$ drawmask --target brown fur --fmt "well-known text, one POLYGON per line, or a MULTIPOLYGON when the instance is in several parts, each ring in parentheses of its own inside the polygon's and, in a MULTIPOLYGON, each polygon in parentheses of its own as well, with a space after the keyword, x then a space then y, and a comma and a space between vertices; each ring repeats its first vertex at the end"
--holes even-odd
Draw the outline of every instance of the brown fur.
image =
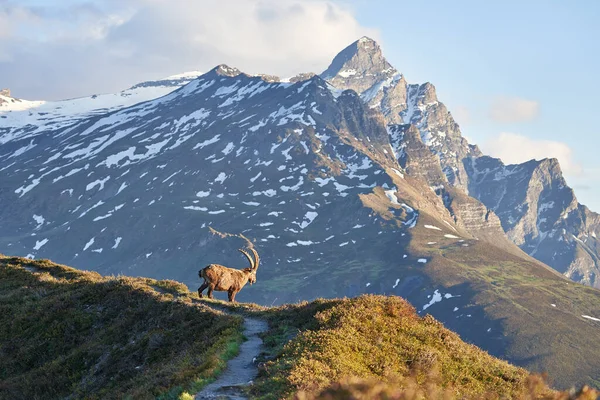
POLYGON ((238 250, 245 255, 250 263, 250 267, 243 269, 233 269, 217 264, 211 264, 199 271, 199 276, 205 280, 198 290, 199 297, 202 298, 203 296, 202 292, 208 287, 208 297, 212 299, 214 290, 219 291, 228 291, 228 298, 230 302, 235 302, 235 295, 248 283, 253 284, 256 280, 256 273, 259 263, 259 257, 257 253, 254 249, 250 249, 254 255, 255 259, 254 261, 247 252, 242 249, 238 250))

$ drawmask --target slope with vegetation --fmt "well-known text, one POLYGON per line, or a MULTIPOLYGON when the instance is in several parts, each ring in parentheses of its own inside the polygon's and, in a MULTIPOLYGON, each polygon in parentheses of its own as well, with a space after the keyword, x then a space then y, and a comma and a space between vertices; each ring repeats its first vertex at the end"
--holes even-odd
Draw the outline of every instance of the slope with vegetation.
MULTIPOLYGON (((497 398, 548 399, 569 398, 570 394, 551 390, 544 382, 543 378, 492 356, 473 345, 465 343, 454 333, 430 316, 420 317, 409 303, 398 297, 368 295, 350 299, 318 300, 311 302, 266 309, 243 305, 247 312, 258 313, 269 321, 272 328, 265 337, 266 351, 259 378, 250 393, 263 400, 284 398, 307 399, 392 399, 443 398, 447 399, 480 398, 493 399, 497 398)), ((599 393, 586 387, 571 398, 595 399, 599 393)))
POLYGON ((90 399, 174 397, 184 389, 193 390, 204 385, 225 367, 225 360, 235 355, 241 339, 242 320, 222 313, 200 304, 192 304, 190 297, 177 295, 188 291, 185 286, 176 282, 124 277, 103 277, 94 272, 84 272, 42 260, 38 261, 0 256, 0 399, 39 398, 86 398, 90 399))
POLYGON ((368 295, 347 299, 319 300, 275 307, 264 307, 252 304, 225 304, 215 300, 200 299, 179 282, 125 277, 103 277, 95 273, 80 271, 43 260, 38 261, 0 256, 0 398, 170 398, 189 399, 204 386, 223 371, 226 359, 234 357, 242 340, 243 318, 251 317, 269 322, 269 330, 263 334, 264 351, 257 359, 258 376, 247 390, 248 398, 271 399, 343 399, 482 398, 595 399, 599 393, 588 388, 573 396, 551 390, 541 378, 497 358, 462 340, 430 315, 420 317, 411 305, 400 297, 368 295))
POLYGON ((259 392, 272 393, 268 398, 277 398, 297 390, 314 391, 346 377, 380 379, 397 382, 401 385, 411 377, 418 385, 427 382, 435 371, 440 385, 447 388, 457 397, 480 395, 506 395, 512 397, 523 391, 528 375, 527 371, 492 357, 476 347, 463 342, 456 334, 448 330, 431 316, 419 317, 412 306, 399 297, 390 297, 369 295, 351 299, 319 301, 306 305, 286 306, 272 313, 271 317, 276 326, 301 329, 300 333, 282 348, 277 358, 268 365, 268 372, 256 387, 259 392))

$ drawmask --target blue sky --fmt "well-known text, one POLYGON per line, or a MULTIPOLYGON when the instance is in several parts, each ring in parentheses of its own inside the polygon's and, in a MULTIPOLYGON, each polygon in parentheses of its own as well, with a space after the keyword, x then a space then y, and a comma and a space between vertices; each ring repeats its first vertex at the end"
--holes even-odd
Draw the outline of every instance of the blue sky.
POLYGON ((336 52, 364 34, 379 41, 388 60, 413 83, 429 81, 436 86, 439 98, 448 106, 466 136, 486 152, 512 162, 553 156, 559 158, 569 184, 574 187, 579 201, 600 212, 600 170, 596 153, 600 145, 600 129, 596 121, 596 95, 600 90, 599 18, 600 3, 593 1, 468 1, 260 0, 119 0, 94 1, 76 0, 0 0, 0 86, 12 88, 14 96, 31 99, 57 99, 121 90, 137 82, 192 70, 207 70, 219 63, 227 63, 252 73, 270 73, 284 76, 303 71, 323 71, 336 52))

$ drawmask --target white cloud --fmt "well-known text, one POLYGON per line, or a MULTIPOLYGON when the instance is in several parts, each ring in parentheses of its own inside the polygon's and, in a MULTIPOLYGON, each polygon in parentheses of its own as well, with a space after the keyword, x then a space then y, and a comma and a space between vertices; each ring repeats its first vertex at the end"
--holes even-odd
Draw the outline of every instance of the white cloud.
POLYGON ((568 175, 577 176, 581 175, 583 171, 581 165, 573 159, 572 150, 567 144, 561 142, 545 140, 537 140, 513 133, 503 132, 496 137, 486 141, 482 147, 484 152, 494 157, 499 158, 506 164, 512 164, 525 162, 533 159, 540 160, 546 158, 557 158, 563 171, 568 175))
POLYGON ((497 122, 506 123, 523 122, 535 119, 539 113, 539 103, 536 101, 523 99, 516 97, 501 97, 494 98, 489 111, 489 115, 491 119, 497 122))
POLYGON ((221 63, 229 64, 249 73, 264 73, 286 76, 301 72, 322 72, 336 53, 364 34, 378 39, 378 31, 360 26, 348 6, 325 0, 180 0, 175 3, 169 0, 123 0, 105 2, 100 5, 72 3, 61 7, 55 5, 28 7, 9 2, 0 11, 0 21, 12 21, 0 29, 0 86, 12 88, 15 95, 25 98, 61 98, 122 89, 140 81, 158 78, 190 70, 207 70, 221 63))

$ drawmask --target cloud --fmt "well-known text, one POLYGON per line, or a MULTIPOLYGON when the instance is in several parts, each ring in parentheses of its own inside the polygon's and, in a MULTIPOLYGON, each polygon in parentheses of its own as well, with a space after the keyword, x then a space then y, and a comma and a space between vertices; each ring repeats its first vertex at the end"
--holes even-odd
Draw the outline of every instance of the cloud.
POLYGON ((525 162, 534 159, 538 160, 546 158, 554 158, 558 159, 562 169, 566 174, 574 176, 580 176, 583 172, 581 165, 574 160, 571 148, 566 144, 561 142, 544 140, 534 140, 518 134, 503 132, 496 137, 485 142, 482 147, 484 152, 500 159, 507 164, 513 164, 525 162))
POLYGON ((323 0, 179 0, 176 7, 171 0, 123 0, 97 3, 66 2, 64 6, 48 5, 27 5, 27 1, 19 2, 3 2, 0 13, 0 87, 10 87, 17 96, 25 98, 63 98, 124 89, 135 83, 191 70, 208 70, 221 63, 229 64, 249 73, 264 73, 287 76, 302 72, 320 72, 326 68, 335 54, 362 35, 378 38, 378 32, 360 25, 346 4, 323 0))
POLYGON ((539 103, 536 101, 523 99, 516 97, 505 97, 501 96, 494 99, 489 110, 489 115, 491 119, 497 122, 506 123, 522 122, 534 120, 539 115, 539 103))

